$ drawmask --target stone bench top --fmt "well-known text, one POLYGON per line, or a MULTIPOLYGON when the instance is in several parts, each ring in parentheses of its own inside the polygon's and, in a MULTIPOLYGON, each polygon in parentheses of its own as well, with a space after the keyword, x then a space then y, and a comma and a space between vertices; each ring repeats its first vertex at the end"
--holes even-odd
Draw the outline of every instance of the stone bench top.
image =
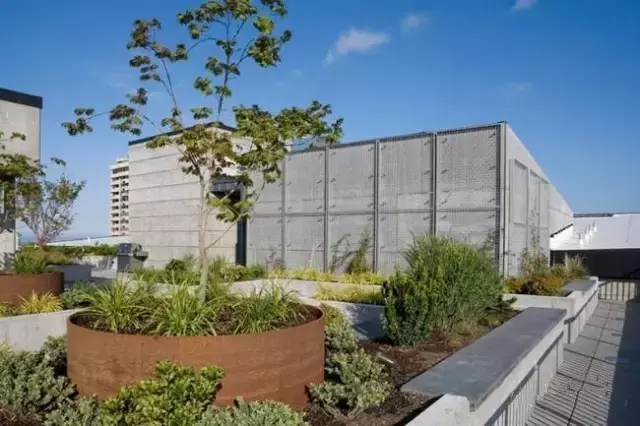
POLYGON ((564 309, 528 308, 501 326, 493 330, 470 345, 460 350, 433 367, 402 386, 401 391, 431 396, 449 394, 466 397, 469 401, 471 409, 475 409, 502 383, 505 378, 538 344, 558 323, 562 322, 566 312, 564 309))
POLYGON ((575 291, 579 291, 584 293, 592 289, 594 285, 597 285, 597 281, 589 279, 582 279, 584 280, 573 281, 569 283, 562 287, 563 290, 567 292, 575 291))

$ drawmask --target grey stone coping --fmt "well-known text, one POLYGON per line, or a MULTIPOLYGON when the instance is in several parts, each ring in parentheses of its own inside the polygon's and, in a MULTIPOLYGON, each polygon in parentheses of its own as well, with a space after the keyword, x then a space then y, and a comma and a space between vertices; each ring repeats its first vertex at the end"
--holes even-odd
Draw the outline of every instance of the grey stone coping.
POLYGON ((569 283, 562 287, 563 290, 567 292, 575 291, 579 291, 583 293, 588 291, 593 288, 593 286, 597 284, 597 282, 593 280, 587 279, 582 279, 584 280, 573 281, 569 283))
POLYGON ((533 307, 525 310, 501 326, 492 331, 402 386, 401 391, 431 396, 450 394, 466 397, 472 409, 478 407, 503 381, 528 353, 534 349, 540 342, 558 323, 562 322, 566 313, 565 309, 537 308, 533 307))

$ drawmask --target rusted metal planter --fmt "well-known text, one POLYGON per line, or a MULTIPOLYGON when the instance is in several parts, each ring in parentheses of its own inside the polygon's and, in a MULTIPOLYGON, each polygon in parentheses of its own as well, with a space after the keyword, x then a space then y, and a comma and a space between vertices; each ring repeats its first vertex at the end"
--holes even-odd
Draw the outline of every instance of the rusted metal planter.
POLYGON ((51 273, 18 275, 12 274, 0 274, 0 300, 12 304, 16 304, 20 303, 20 298, 27 298, 33 293, 39 294, 48 292, 57 295, 61 294, 63 290, 63 276, 61 272, 49 272, 51 273))
POLYGON ((112 333, 95 330, 76 324, 82 313, 70 317, 67 323, 68 355, 68 375, 81 395, 97 395, 100 399, 115 395, 122 386, 134 384, 142 379, 153 376, 154 366, 158 361, 167 360, 197 368, 209 365, 217 365, 225 369, 225 377, 215 400, 216 405, 230 405, 236 397, 242 396, 245 401, 260 400, 274 400, 283 402, 297 409, 303 409, 308 401, 307 384, 323 382, 324 376, 324 320, 320 309, 312 308, 316 314, 316 319, 303 325, 256 334, 188 337, 152 336, 112 333))

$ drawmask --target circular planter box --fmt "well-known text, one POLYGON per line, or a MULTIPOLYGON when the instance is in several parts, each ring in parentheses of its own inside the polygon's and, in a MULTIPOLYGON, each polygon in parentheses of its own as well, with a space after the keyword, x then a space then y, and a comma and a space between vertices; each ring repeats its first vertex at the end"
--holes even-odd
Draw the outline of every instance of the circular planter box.
POLYGON ((191 337, 151 336, 113 333, 94 330, 75 324, 81 313, 70 317, 67 323, 68 355, 68 375, 81 395, 95 395, 104 398, 117 394, 121 387, 134 384, 142 379, 152 377, 157 361, 167 360, 197 368, 209 365, 217 365, 225 369, 225 377, 215 400, 216 405, 230 405, 236 397, 242 396, 245 401, 260 400, 277 400, 298 409, 304 408, 308 403, 307 387, 309 383, 321 383, 324 378, 324 320, 320 309, 312 308, 317 314, 317 319, 303 325, 261 333, 244 335, 199 336, 191 337))
POLYGON ((13 304, 20 303, 20 298, 28 298, 33 292, 38 294, 49 292, 55 295, 60 295, 63 290, 63 277, 61 272, 49 272, 51 273, 18 275, 10 274, 0 274, 0 300, 13 304))

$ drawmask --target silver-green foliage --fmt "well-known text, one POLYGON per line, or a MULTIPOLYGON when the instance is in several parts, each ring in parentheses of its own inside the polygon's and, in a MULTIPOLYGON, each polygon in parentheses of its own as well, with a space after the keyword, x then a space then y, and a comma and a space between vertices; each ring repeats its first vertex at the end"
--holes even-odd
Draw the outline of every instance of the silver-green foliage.
POLYGON ((157 364, 154 379, 144 380, 132 386, 122 388, 118 395, 105 401, 100 408, 100 421, 103 426, 138 425, 194 425, 200 420, 207 407, 211 405, 215 393, 223 379, 224 373, 222 369, 216 366, 205 367, 198 371, 188 367, 179 366, 171 362, 165 361, 157 364))
POLYGON ((273 401, 268 401, 244 403, 241 399, 236 401, 236 405, 231 407, 210 407, 195 426, 304 426, 309 424, 304 419, 303 414, 295 411, 289 407, 281 403, 273 401))
POLYGON ((335 353, 327 362, 326 369, 328 380, 318 385, 312 384, 309 388, 310 395, 314 401, 318 403, 330 414, 338 419, 353 418, 365 409, 382 404, 389 397, 392 387, 383 371, 383 365, 362 350, 362 348, 352 352, 335 353))
POLYGON ((66 352, 63 339, 49 340, 40 351, 12 351, 5 345, 0 347, 0 406, 6 407, 20 414, 40 417, 66 403, 74 392, 73 386, 67 378, 56 374, 66 358, 66 352))
POLYGON ((335 353, 344 352, 351 352, 356 350, 357 348, 358 337, 348 322, 343 322, 338 321, 329 323, 325 327, 325 346, 328 356, 335 353))
POLYGON ((88 305, 87 295, 96 292, 102 287, 92 282, 75 282, 71 288, 65 290, 60 296, 64 309, 74 309, 84 307, 88 305))
POLYGON ((80 398, 73 401, 65 402, 57 409, 48 414, 44 422, 45 426, 102 426, 100 419, 100 402, 95 398, 87 397, 89 398, 80 398))
POLYGON ((427 337, 432 330, 448 332, 463 322, 475 322, 482 318, 488 309, 492 308, 499 300, 502 292, 502 281, 492 259, 484 253, 467 244, 462 243, 450 238, 423 236, 414 238, 404 255, 408 267, 404 272, 398 273, 384 286, 385 306, 384 324, 388 335, 396 344, 413 346, 427 337))

